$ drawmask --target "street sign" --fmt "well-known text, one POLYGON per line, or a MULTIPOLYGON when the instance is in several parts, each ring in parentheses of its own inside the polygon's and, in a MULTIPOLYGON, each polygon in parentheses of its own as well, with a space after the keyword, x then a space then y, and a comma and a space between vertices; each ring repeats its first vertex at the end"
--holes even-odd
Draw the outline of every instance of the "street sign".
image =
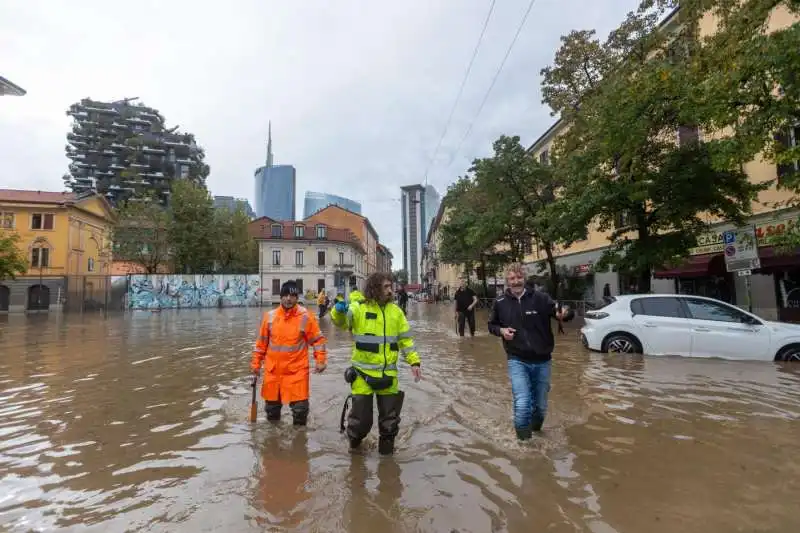
POLYGON ((751 271, 760 268, 760 258, 759 260, 755 225, 732 230, 723 233, 724 255, 726 266, 728 272, 739 272, 741 276, 749 275, 751 271), (747 275, 740 272, 747 271, 747 275))

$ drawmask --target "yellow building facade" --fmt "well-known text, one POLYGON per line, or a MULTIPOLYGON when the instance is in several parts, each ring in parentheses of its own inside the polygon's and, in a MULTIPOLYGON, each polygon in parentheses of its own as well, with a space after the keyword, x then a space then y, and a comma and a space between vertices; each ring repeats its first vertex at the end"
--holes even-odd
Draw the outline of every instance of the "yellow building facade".
MULTIPOLYGON (((752 206, 753 216, 749 222, 755 226, 758 237, 762 267, 751 276, 751 290, 746 289, 744 278, 726 273, 722 252, 722 233, 734 227, 725 221, 709 220, 711 227, 708 233, 698 238, 698 246, 691 250, 691 260, 680 268, 655 273, 651 289, 657 293, 677 293, 698 294, 723 299, 741 306, 752 306, 753 311, 771 319, 800 320, 800 290, 796 302, 791 295, 796 288, 800 289, 800 257, 778 257, 771 247, 776 235, 798 220, 798 213, 776 210, 773 206, 788 199, 790 194, 773 186, 761 193, 752 206)), ((596 272, 592 266, 609 246, 610 232, 599 231, 594 225, 589 225, 586 238, 556 252, 558 265, 572 275, 586 277, 585 299, 596 301, 601 299, 606 289, 613 295, 632 291, 631 281, 613 272, 596 272)), ((529 147, 529 152, 541 162, 547 163, 554 142, 570 125, 559 119, 529 147)), ((757 157, 743 167, 753 184, 777 180, 776 165, 757 157)), ((778 6, 772 12, 766 30, 768 32, 787 27, 799 21, 783 6, 778 6)), ((701 38, 712 34, 717 26, 716 18, 710 13, 703 17, 699 30, 701 38)), ((661 25, 662 31, 668 31, 680 24, 679 7, 661 25)), ((533 252, 524 258, 530 269, 544 258, 534 245, 533 252)), ((720 134, 699 131, 700 137, 720 134)), ((797 142, 800 136, 795 134, 793 142, 797 142)))
POLYGON ((0 280, 0 312, 20 310, 44 310, 59 306, 66 298, 70 278, 83 277, 98 277, 110 275, 112 262, 111 249, 114 218, 111 207, 103 197, 95 194, 76 195, 72 193, 0 189, 0 232, 17 234, 20 238, 19 245, 29 265, 28 272, 14 280, 0 280))
POLYGON ((436 298, 448 299, 453 296, 464 273, 462 265, 455 265, 444 263, 439 259, 439 251, 441 244, 441 235, 440 228, 447 220, 450 209, 445 207, 444 202, 442 202, 431 224, 428 233, 420 267, 426 287, 430 295, 436 298))

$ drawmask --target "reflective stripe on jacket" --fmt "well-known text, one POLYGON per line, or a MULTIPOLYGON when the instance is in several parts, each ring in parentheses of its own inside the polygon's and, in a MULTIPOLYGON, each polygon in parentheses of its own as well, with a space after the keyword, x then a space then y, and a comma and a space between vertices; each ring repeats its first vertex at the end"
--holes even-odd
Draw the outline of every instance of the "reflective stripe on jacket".
POLYGON ((373 302, 363 302, 350 305, 346 314, 334 310, 331 315, 333 323, 338 327, 349 330, 353 333, 354 345, 351 358, 351 364, 366 374, 375 377, 380 377, 384 374, 397 377, 397 366, 399 355, 403 355, 406 363, 412 365, 420 363, 406 317, 400 308, 395 303, 388 303, 382 307, 373 302))
POLYGON ((259 370, 263 364, 265 369, 261 395, 267 402, 280 400, 284 403, 307 400, 309 395, 309 369, 308 346, 313 347, 315 360, 319 363, 327 363, 327 354, 326 339, 321 332, 316 317, 300 305, 295 305, 292 309, 286 310, 281 306, 266 313, 262 321, 251 362, 251 370, 259 370))

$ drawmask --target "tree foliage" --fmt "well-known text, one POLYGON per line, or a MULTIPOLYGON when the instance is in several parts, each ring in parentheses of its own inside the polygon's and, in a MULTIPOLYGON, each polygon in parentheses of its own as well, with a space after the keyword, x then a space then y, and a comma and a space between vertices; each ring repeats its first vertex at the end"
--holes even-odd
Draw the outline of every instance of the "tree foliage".
POLYGON ((493 273, 509 262, 520 261, 532 250, 531 245, 535 241, 547 258, 552 279, 557 282, 554 254, 558 246, 567 246, 585 233, 585 228, 576 223, 556 194, 563 185, 553 166, 539 163, 521 146, 519 137, 502 136, 493 145, 494 152, 492 156, 475 160, 468 176, 462 178, 449 188, 445 200, 449 215, 441 227, 442 239, 440 257, 443 262, 466 265, 468 269, 474 264, 480 263, 481 279, 485 279, 487 273, 493 273))
POLYGON ((697 128, 705 129, 692 83, 692 55, 697 18, 692 19, 690 2, 684 29, 674 34, 655 30, 669 4, 646 2, 640 10, 631 14, 602 44, 589 32, 574 32, 564 39, 553 68, 544 70, 543 92, 546 104, 569 120, 569 129, 556 141, 555 152, 560 161, 559 171, 564 178, 564 200, 570 204, 570 213, 582 223, 609 232, 610 246, 597 267, 612 264, 639 277, 639 290, 649 291, 652 270, 687 256, 698 235, 706 231, 709 217, 742 223, 763 185, 752 185, 738 163, 722 159, 717 144, 698 142, 697 128))
POLYGON ((211 198, 204 187, 188 180, 176 180, 172 187, 169 206, 165 207, 158 201, 158 197, 128 200, 117 209, 118 223, 114 233, 115 256, 139 265, 148 273, 156 273, 168 268, 175 272, 192 274, 217 272, 240 273, 249 273, 257 271, 258 261, 258 249, 256 241, 250 237, 248 232, 249 218, 241 208, 232 212, 225 209, 214 209, 211 198))
POLYGON ((15 233, 8 233, 2 232, 0 235, 0 280, 7 279, 13 279, 18 275, 24 274, 28 269, 28 262, 22 249, 19 247, 20 239, 19 235, 15 233))
POLYGON ((146 273, 151 274, 156 273, 167 267, 170 261, 170 242, 169 237, 171 218, 164 208, 154 199, 147 198, 139 200, 128 200, 117 208, 117 224, 113 232, 114 254, 117 258, 129 261, 142 267, 146 273))
POLYGON ((176 180, 172 188, 170 207, 171 221, 169 235, 173 264, 176 272, 199 274, 213 272, 216 255, 215 246, 222 236, 215 225, 215 212, 212 199, 206 188, 188 180, 176 180))

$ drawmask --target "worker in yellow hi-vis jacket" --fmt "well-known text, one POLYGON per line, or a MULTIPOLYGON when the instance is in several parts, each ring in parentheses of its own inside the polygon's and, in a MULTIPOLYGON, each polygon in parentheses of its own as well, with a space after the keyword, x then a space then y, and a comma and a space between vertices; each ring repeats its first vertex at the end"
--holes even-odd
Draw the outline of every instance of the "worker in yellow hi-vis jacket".
POLYGON ((331 311, 332 322, 339 328, 351 331, 354 341, 351 359, 351 365, 345 373, 345 381, 351 385, 351 394, 348 398, 352 403, 347 420, 346 432, 352 449, 358 448, 371 429, 373 422, 373 393, 376 397, 378 409, 379 441, 379 453, 383 455, 393 454, 394 441, 399 429, 400 415, 404 399, 404 392, 399 390, 398 373, 399 354, 403 354, 406 363, 410 365, 415 381, 421 380, 420 360, 404 312, 393 302, 392 279, 389 273, 373 273, 367 280, 363 301, 349 301, 339 300, 331 311))

